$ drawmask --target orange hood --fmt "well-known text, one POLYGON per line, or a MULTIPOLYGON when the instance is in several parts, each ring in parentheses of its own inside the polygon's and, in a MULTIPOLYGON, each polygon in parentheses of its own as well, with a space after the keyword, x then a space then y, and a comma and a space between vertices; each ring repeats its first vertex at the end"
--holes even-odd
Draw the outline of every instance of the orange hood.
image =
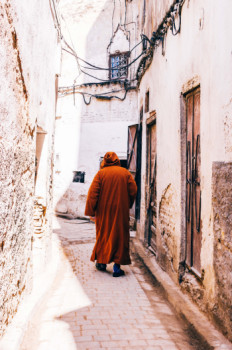
POLYGON ((120 161, 118 157, 115 152, 107 152, 105 155, 103 160, 101 164, 101 169, 105 167, 112 166, 120 166, 120 161))

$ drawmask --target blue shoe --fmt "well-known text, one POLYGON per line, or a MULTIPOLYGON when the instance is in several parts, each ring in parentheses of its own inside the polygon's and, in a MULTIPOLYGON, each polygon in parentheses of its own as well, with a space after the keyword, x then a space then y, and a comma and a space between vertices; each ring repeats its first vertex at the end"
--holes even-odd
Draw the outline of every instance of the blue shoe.
POLYGON ((120 265, 115 263, 113 267, 113 277, 119 277, 125 275, 125 273, 122 269, 121 271, 120 265))

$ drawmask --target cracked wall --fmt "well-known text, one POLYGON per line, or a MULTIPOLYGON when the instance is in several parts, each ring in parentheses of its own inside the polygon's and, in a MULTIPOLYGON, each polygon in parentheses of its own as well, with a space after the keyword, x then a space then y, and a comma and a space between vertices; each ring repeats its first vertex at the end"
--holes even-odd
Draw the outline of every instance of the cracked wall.
POLYGON ((31 233, 32 225, 31 208, 33 204, 34 159, 33 158, 34 151, 33 138, 30 134, 29 129, 29 118, 27 96, 18 48, 16 35, 9 12, 9 5, 5 3, 5 8, 1 3, 0 8, 1 23, 0 32, 0 39, 3 44, 1 47, 1 62, 0 69, 1 85, 5 87, 1 92, 0 103, 0 117, 1 121, 0 134, 0 160, 1 164, 0 179, 1 206, 0 211, 1 252, 0 259, 1 272, 0 293, 0 315, 2 327, 0 334, 9 322, 16 311, 20 296, 26 287, 27 281, 32 277, 31 260, 31 233))
POLYGON ((232 167, 232 163, 218 162, 213 163, 213 175, 212 194, 213 216, 214 240, 214 263, 216 286, 215 300, 216 302, 213 311, 214 316, 216 320, 220 325, 224 325, 224 333, 232 339, 232 273, 232 245, 231 238, 232 216, 232 167))
POLYGON ((158 248, 157 259, 162 267, 171 274, 173 275, 173 278, 175 278, 178 270, 178 263, 179 263, 177 238, 176 227, 176 218, 177 214, 176 205, 176 194, 173 187, 170 183, 166 188, 163 194, 159 203, 159 217, 158 244, 158 248))
MULTIPOLYGON (((46 190, 46 206, 51 210, 52 192, 51 188, 52 178, 52 156, 53 128, 55 116, 55 84, 51 82, 55 80, 54 58, 56 53, 55 49, 57 44, 57 34, 51 19, 51 14, 44 5, 45 1, 38 7, 29 5, 24 0, 20 2, 5 0, 0 3, 0 39, 1 43, 0 50, 0 162, 0 296, 0 336, 2 336, 17 310, 20 302, 32 289, 34 276, 34 258, 33 254, 35 238, 33 220, 35 192, 35 165, 36 143, 36 131, 38 123, 43 124, 47 130, 48 150, 45 157, 47 166, 42 181, 46 190), (36 17, 43 22, 45 12, 50 20, 44 28, 44 32, 35 31, 36 17), (41 39, 44 43, 47 54, 43 60, 39 61, 38 50, 41 54, 43 50, 40 46, 41 39), (40 75, 35 80, 35 75, 41 71, 40 75), (47 35, 47 41, 40 37, 47 35), (51 83, 47 85, 46 76, 51 83), (46 86, 46 95, 43 91, 46 86)), ((51 235, 49 224, 47 225, 46 237, 51 235)), ((48 244, 48 240, 42 248, 46 251, 48 244)), ((41 196, 42 190, 38 188, 37 194, 41 196)))
MULTIPOLYGON (((230 73, 232 69, 230 35, 222 35, 231 32, 231 21, 228 9, 232 6, 230 1, 226 0, 222 3, 214 0, 210 2, 204 1, 200 4, 194 1, 185 1, 182 8, 181 32, 174 36, 169 28, 164 41, 154 49, 152 63, 142 76, 138 93, 139 108, 144 108, 146 94, 149 89, 150 103, 150 111, 144 113, 143 129, 141 218, 137 226, 139 238, 147 244, 146 237, 147 208, 146 203, 147 184, 146 179, 146 163, 147 155, 146 132, 148 115, 156 110, 157 140, 157 203, 161 203, 157 219, 157 235, 159 239, 157 246, 157 259, 160 264, 181 287, 210 319, 215 319, 222 330, 231 338, 231 293, 231 253, 225 244, 227 238, 217 237, 223 234, 231 236, 230 207, 224 205, 224 200, 231 204, 231 182, 228 163, 232 161, 232 102, 231 98, 232 82, 230 73), (200 274, 186 265, 186 127, 181 119, 186 119, 183 103, 184 95, 199 86, 201 95, 200 110, 201 186, 201 228, 202 238, 199 245, 192 254, 198 254, 200 262, 200 274), (212 172, 212 166, 221 161, 221 169, 215 165, 212 172), (171 264, 173 259, 180 267, 171 264), (173 189, 175 194, 171 195, 173 189)), ((141 25, 144 34, 151 38, 151 34, 156 30, 171 2, 167 1, 158 1, 148 2, 144 21, 141 25), (154 22, 154 11, 157 16, 154 22)), ((144 1, 140 1, 140 18, 142 14, 144 1)))
MULTIPOLYGON (((134 124, 138 122, 137 93, 136 89, 125 92, 123 83, 107 82, 109 78, 109 53, 114 54, 119 51, 124 52, 134 47, 141 40, 136 30, 137 1, 121 3, 119 0, 115 1, 115 8, 112 0, 101 0, 94 2, 90 0, 80 1, 73 0, 68 2, 61 0, 59 4, 63 16, 62 29, 70 45, 75 47, 79 56, 94 65, 105 68, 101 70, 85 70, 87 74, 79 74, 75 57, 63 51, 61 77, 59 83, 60 88, 77 84, 74 95, 73 90, 65 96, 59 95, 56 126, 55 151, 56 155, 54 179, 56 192, 54 205, 57 212, 76 217, 83 217, 88 190, 93 178, 100 166, 100 159, 109 150, 115 151, 122 160, 127 158, 127 149, 128 125, 134 124), (85 183, 73 182, 73 176, 75 171, 85 172, 85 183), (125 3, 127 7, 125 25, 119 25, 123 14, 123 24, 125 15, 124 10, 125 3), (102 95, 106 98, 96 99, 92 95, 102 95), (111 100, 106 100, 108 96, 117 96, 111 100), (76 91, 88 94, 83 96, 76 91)), ((134 77, 137 61, 128 68, 128 80, 134 77)), ((139 54, 141 46, 137 46, 131 53, 131 61, 139 54)))

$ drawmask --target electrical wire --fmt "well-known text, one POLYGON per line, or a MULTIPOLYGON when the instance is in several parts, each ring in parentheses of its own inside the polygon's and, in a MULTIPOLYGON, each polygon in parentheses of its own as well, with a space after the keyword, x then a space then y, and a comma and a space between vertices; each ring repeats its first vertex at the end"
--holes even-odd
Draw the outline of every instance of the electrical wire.
POLYGON ((141 60, 137 69, 136 75, 138 87, 142 77, 145 72, 150 65, 152 61, 153 57, 153 50, 162 42, 162 54, 165 55, 164 46, 164 39, 170 25, 171 31, 174 36, 180 33, 181 27, 181 14, 182 8, 186 0, 175 0, 163 19, 161 23, 160 23, 156 32, 153 32, 152 36, 149 41, 150 47, 146 55, 141 60), (177 11, 179 16, 179 22, 178 29, 176 28, 175 17, 177 11))
POLYGON ((60 23, 57 12, 56 6, 54 0, 49 0, 51 10, 53 13, 52 12, 53 20, 54 18, 56 22, 55 24, 55 28, 57 29, 59 37, 62 38, 61 24, 60 23))
MULTIPOLYGON (((61 15, 61 17, 63 20, 67 29, 71 43, 72 47, 70 46, 64 38, 63 36, 63 40, 68 47, 74 52, 76 52, 75 49, 74 43, 73 43, 70 31, 64 16, 61 15)), ((79 71, 77 76, 74 81, 76 81, 76 80, 81 74, 80 65, 78 60, 75 61, 77 61, 77 65, 78 71, 79 71)))
MULTIPOLYGON (((142 51, 141 54, 131 61, 130 63, 123 66, 118 65, 111 68, 97 67, 99 66, 94 65, 83 59, 78 56, 75 50, 72 40, 71 39, 72 48, 65 39, 61 33, 61 38, 66 47, 62 47, 62 51, 63 50, 72 55, 76 58, 78 69, 80 74, 82 73, 101 82, 110 83, 116 82, 117 83, 124 83, 125 88, 120 90, 103 93, 99 95, 87 93, 80 92, 75 90, 78 85, 73 84, 70 91, 66 90, 66 92, 62 91, 58 91, 63 95, 71 94, 75 95, 75 93, 80 93, 83 97, 85 104, 89 105, 91 102, 91 98, 94 97, 100 99, 110 100, 114 98, 123 101, 126 97, 128 89, 127 87, 128 81, 123 79, 123 80, 118 77, 106 80, 107 79, 101 79, 91 74, 87 73, 84 69, 111 71, 128 68, 142 56, 146 52, 142 51), (112 93, 119 92, 125 89, 125 94, 123 98, 116 96, 106 96, 112 93), (88 67, 81 65, 79 61, 85 63, 88 67), (85 96, 90 96, 89 101, 86 100, 85 96)), ((114 32, 114 23, 113 23, 116 5, 114 0, 114 4, 112 16, 112 37, 110 41, 112 44, 112 40, 114 32)), ((144 37, 140 42, 135 45, 129 52, 129 54, 144 41, 144 37)), ((129 24, 126 24, 126 10, 127 12, 126 0, 125 1, 125 14, 124 27, 129 24)), ((120 25, 121 23, 121 0, 120 2, 120 25)), ((56 19, 58 22, 58 17, 56 12, 56 19)), ((131 79, 130 82, 137 80, 135 79, 131 79)), ((72 38, 69 31, 70 39, 72 38)), ((52 0, 52 1, 54 5, 54 0, 52 0)), ((75 97, 74 99, 74 105, 75 103, 75 97)), ((65 21, 66 27, 67 25, 65 21)), ((75 78, 74 84, 76 80, 75 78)))
MULTIPOLYGON (((73 91, 73 86, 69 86, 71 87, 63 87, 59 88, 59 91, 57 91, 61 94, 71 92, 73 91), (62 89, 65 90, 63 93, 62 89)), ((75 93, 83 93, 87 95, 95 97, 94 96, 97 94, 93 94, 86 92, 84 92, 76 90, 77 87, 81 87, 81 85, 74 85, 75 89, 75 93)), ((123 89, 109 91, 107 92, 101 93, 101 95, 106 95, 114 93, 119 93, 117 92, 125 91, 125 88, 121 88, 123 89)))
MULTIPOLYGON (((126 68, 130 66, 132 64, 145 53, 143 51, 138 57, 128 64, 123 66, 120 66, 120 65, 115 68, 107 68, 99 67, 90 63, 83 59, 79 57, 73 49, 69 46, 65 40, 65 42, 68 47, 72 52, 69 51, 64 48, 62 48, 62 49, 70 54, 74 55, 77 59, 87 64, 91 67, 97 70, 104 70, 108 71, 115 70, 119 69, 117 67, 120 67, 120 69, 126 68)), ((140 42, 133 47, 129 53, 130 53, 139 45, 144 41, 142 39, 140 42)), ((90 68, 81 66, 83 67, 81 68, 90 69, 90 68)))
POLYGON ((175 18, 175 14, 172 15, 172 28, 171 26, 172 33, 174 36, 178 34, 179 32, 180 34, 181 24, 181 7, 182 6, 178 5, 178 10, 179 20, 178 31, 176 28, 175 18))
POLYGON ((78 68, 79 72, 81 72, 81 70, 79 62, 78 57, 75 51, 67 42, 64 38, 64 36, 62 39, 66 45, 71 51, 72 52, 70 52, 62 47, 62 50, 66 51, 76 57, 78 68))
MULTIPOLYGON (((120 80, 117 76, 117 78, 112 78, 109 80, 101 79, 86 72, 81 69, 81 71, 82 73, 87 75, 97 80, 104 82, 111 82, 117 80, 117 81, 120 80)), ((141 57, 144 53, 143 51, 142 53, 129 64, 125 66, 120 66, 120 69, 126 68, 130 66, 141 57)))
POLYGON ((84 102, 88 106, 91 102, 92 97, 94 97, 98 99, 105 100, 117 99, 121 101, 124 101, 127 95, 128 91, 128 89, 125 89, 115 90, 99 94, 93 94, 76 90, 74 85, 72 88, 70 86, 69 90, 67 90, 64 92, 59 91, 62 97, 73 94, 77 93, 82 95, 84 102), (124 91, 125 91, 125 93, 123 97, 115 96, 116 95, 110 96, 105 96, 111 93, 119 92, 124 91), (89 101, 86 100, 85 95, 90 96, 89 101))
POLYGON ((127 11, 127 0, 125 0, 125 10, 124 23, 124 30, 125 28, 126 21, 127 11))
MULTIPOLYGON (((130 51, 130 53, 138 46, 142 43, 144 39, 142 39, 139 43, 134 46, 130 51)), ((132 22, 131 21, 131 23, 132 23, 132 22)))
MULTIPOLYGON (((114 0, 114 4, 112 16, 112 36, 113 38, 114 30, 113 21, 114 17, 115 7, 115 0, 114 0)), ((110 43, 112 41, 112 37, 111 39, 110 43)))

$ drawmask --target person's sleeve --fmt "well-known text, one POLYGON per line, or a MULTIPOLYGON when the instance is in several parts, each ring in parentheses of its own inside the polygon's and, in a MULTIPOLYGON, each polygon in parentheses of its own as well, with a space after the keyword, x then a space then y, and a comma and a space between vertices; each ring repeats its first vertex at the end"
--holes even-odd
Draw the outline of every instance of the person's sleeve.
POLYGON ((88 216, 95 216, 95 212, 97 208, 98 201, 101 187, 101 180, 98 172, 95 176, 92 182, 88 192, 85 210, 85 215, 88 216))
POLYGON ((129 202, 129 207, 132 208, 134 201, 136 197, 137 191, 137 186, 135 181, 131 174, 129 172, 128 181, 128 186, 129 202))

